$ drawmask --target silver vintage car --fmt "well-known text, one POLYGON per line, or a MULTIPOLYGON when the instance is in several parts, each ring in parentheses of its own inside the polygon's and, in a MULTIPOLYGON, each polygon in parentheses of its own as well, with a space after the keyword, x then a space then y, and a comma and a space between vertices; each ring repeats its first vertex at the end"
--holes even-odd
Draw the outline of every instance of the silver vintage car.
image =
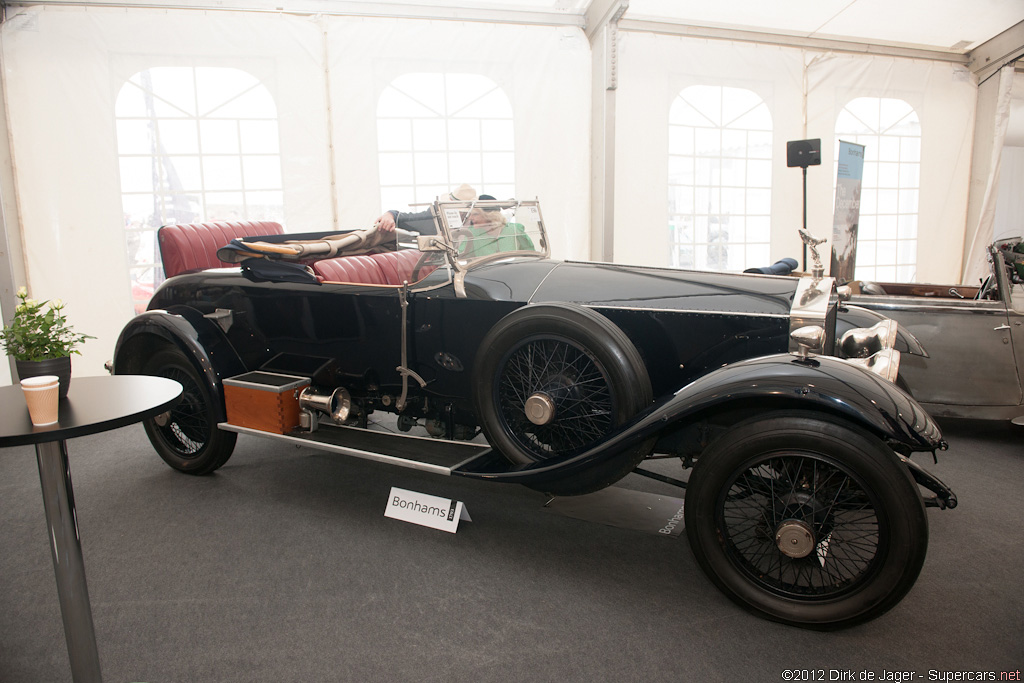
POLYGON ((854 292, 849 304, 873 310, 897 321, 901 329, 912 333, 923 346, 925 354, 905 354, 902 359, 898 383, 911 394, 935 417, 1004 420, 1024 423, 1024 399, 1018 362, 1024 358, 1024 262, 1020 238, 998 241, 989 247, 990 273, 978 286, 860 282, 850 283, 854 292))

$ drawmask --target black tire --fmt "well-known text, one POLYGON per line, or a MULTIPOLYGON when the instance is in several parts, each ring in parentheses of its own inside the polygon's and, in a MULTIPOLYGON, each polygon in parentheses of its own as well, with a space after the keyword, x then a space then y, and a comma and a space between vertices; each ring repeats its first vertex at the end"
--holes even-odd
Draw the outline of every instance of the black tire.
MULTIPOLYGON (((641 357, 627 336, 605 317, 589 309, 571 304, 543 304, 521 307, 498 322, 483 339, 474 372, 474 399, 476 412, 489 443, 512 463, 523 464, 577 454, 599 442, 604 436, 652 403, 651 383, 641 357), (525 414, 528 397, 544 395, 547 423, 535 424, 525 414)), ((652 443, 647 441, 612 460, 573 476, 534 487, 561 495, 574 495, 598 490, 626 476, 650 451, 652 443)))
POLYGON ((146 433, 160 457, 176 470, 195 475, 209 474, 223 465, 231 457, 238 434, 218 429, 212 408, 213 404, 209 389, 187 357, 177 349, 165 349, 156 353, 143 364, 142 374, 166 377, 179 382, 183 388, 181 400, 168 412, 143 421, 146 433))
POLYGON ((911 589, 924 563, 929 529, 921 496, 908 470, 880 440, 842 421, 811 413, 775 413, 743 422, 713 443, 699 458, 688 481, 684 521, 691 546, 701 568, 726 595, 748 610, 775 621, 822 630, 848 627, 877 617, 896 605, 911 589))

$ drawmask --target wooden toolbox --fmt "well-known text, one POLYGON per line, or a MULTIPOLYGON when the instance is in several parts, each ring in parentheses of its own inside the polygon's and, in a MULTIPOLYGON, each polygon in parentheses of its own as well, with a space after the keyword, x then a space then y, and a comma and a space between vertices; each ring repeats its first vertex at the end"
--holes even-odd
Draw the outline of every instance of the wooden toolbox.
POLYGON ((298 427, 300 410, 298 399, 302 389, 310 384, 310 379, 306 377, 256 371, 223 380, 227 420, 232 425, 285 435, 298 427))

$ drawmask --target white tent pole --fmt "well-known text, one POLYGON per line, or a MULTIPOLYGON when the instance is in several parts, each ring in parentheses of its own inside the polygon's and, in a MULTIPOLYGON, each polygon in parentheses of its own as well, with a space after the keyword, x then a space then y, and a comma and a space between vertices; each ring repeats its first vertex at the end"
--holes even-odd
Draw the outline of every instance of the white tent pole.
POLYGON ((326 111, 326 130, 330 179, 330 191, 332 230, 339 230, 338 196, 336 158, 334 152, 334 131, 333 106, 330 71, 329 40, 323 17, 318 17, 318 24, 321 28, 322 48, 326 111))
POLYGON ((136 9, 193 10, 203 12, 235 12, 296 15, 301 16, 336 16, 384 18, 419 19, 438 21, 501 23, 525 25, 584 27, 584 17, 578 13, 547 11, 527 11, 515 9, 478 8, 439 4, 411 4, 387 2, 367 2, 363 0, 290 0, 287 9, 275 3, 262 3, 251 0, 101 0, 8 0, 2 5, 12 7, 44 6, 97 7, 136 9))
POLYGON ((968 64, 969 56, 956 52, 876 42, 870 43, 851 39, 819 38, 811 36, 784 34, 738 29, 731 29, 672 22, 668 21, 640 20, 624 18, 618 27, 623 31, 638 32, 731 42, 744 42, 827 52, 887 56, 968 64))
MULTIPOLYGON (((12 322, 16 304, 15 291, 9 234, 7 229, 6 212, 3 207, 2 188, 0 188, 0 231, 3 237, 3 241, 0 245, 4 251, 0 257, 0 306, 3 312, 3 325, 8 325, 12 322)), ((11 379, 17 377, 16 366, 13 356, 7 355, 11 379)), ((6 138, 6 119, 3 132, 6 138)))
POLYGON ((969 67, 978 77, 981 82, 991 77, 1004 66, 1024 56, 1024 20, 980 45, 969 53, 969 67))
POLYGON ((608 262, 614 261, 615 132, 615 98, 617 86, 617 48, 618 22, 628 7, 628 0, 594 0, 586 12, 587 24, 585 31, 591 43, 593 71, 592 92, 591 221, 591 259, 608 262))

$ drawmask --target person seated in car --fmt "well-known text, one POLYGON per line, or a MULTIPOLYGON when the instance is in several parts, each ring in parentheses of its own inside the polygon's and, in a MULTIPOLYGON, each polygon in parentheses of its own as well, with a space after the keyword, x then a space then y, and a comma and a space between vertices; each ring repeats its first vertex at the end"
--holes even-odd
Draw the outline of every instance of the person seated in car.
MULTIPOLYGON (((535 247, 522 224, 508 221, 499 208, 494 206, 474 206, 470 211, 466 221, 467 225, 461 230, 467 238, 459 246, 460 255, 467 258, 484 256, 503 252, 528 250, 533 251, 535 247)), ((489 195, 480 195, 478 199, 483 201, 496 199, 489 195)))
MULTIPOLYGON (((423 211, 415 212, 402 212, 395 210, 390 210, 381 215, 375 222, 378 231, 393 233, 396 228, 425 235, 432 235, 437 234, 437 228, 430 208, 423 211)), ((477 199, 477 191, 468 184, 463 183, 449 194, 448 198, 452 201, 472 201, 477 199)))

